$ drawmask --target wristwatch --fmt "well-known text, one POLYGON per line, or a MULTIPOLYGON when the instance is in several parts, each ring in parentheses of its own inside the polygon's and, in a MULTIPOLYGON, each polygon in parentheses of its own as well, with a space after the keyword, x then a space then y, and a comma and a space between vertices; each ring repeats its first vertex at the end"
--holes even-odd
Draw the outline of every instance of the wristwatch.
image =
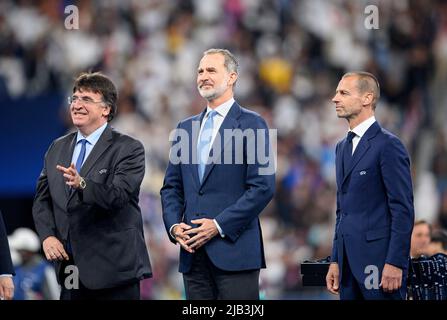
POLYGON ((80 177, 80 180, 79 187, 82 191, 83 190, 86 188, 86 182, 83 177, 80 177))

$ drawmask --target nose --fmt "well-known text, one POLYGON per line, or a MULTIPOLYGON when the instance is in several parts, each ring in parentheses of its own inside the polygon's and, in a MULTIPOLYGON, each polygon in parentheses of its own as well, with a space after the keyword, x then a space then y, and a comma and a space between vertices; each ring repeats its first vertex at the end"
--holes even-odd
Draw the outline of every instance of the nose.
POLYGON ((199 82, 203 82, 209 80, 209 74, 205 71, 201 72, 203 73, 198 74, 198 80, 199 82))
POLYGON ((79 110, 80 109, 83 107, 82 101, 78 100, 75 100, 71 105, 71 109, 79 110))
POLYGON ((339 101, 338 94, 337 92, 333 97, 332 99, 332 103, 333 102, 335 103, 339 101))

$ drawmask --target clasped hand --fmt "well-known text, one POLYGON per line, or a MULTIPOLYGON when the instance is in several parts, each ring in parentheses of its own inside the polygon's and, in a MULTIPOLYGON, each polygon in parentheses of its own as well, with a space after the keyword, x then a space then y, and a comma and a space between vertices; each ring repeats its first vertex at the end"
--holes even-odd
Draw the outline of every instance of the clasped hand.
POLYGON ((211 239, 218 234, 217 227, 212 219, 203 218, 194 220, 190 222, 199 226, 194 228, 188 224, 182 223, 176 225, 173 229, 173 235, 178 243, 182 246, 182 248, 191 253, 193 253, 199 248, 205 244, 211 239))

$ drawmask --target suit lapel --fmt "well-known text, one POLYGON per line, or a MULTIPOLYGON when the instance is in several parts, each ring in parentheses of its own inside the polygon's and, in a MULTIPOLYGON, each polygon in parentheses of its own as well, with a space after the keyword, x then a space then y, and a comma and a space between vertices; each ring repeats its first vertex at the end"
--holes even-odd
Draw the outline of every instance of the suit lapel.
POLYGON ((343 181, 343 148, 345 147, 346 141, 343 141, 343 143, 340 143, 338 149, 337 148, 336 161, 336 167, 337 181, 339 190, 343 181))
POLYGON ((91 151, 89 155, 82 166, 80 173, 81 176, 85 177, 89 172, 98 159, 109 147, 112 143, 112 128, 111 128, 109 124, 101 135, 99 139, 91 151))
MULTIPOLYGON (((66 145, 61 149, 63 150, 67 150, 67 152, 63 153, 60 159, 60 164, 65 167, 68 168, 71 164, 71 162, 74 150, 76 143, 76 136, 77 136, 76 132, 73 132, 66 140, 66 145)), ((65 182, 65 180, 62 174, 60 176, 60 180, 63 185, 67 198, 70 196, 70 188, 65 182)))
POLYGON ((370 148, 370 144, 369 140, 370 140, 375 137, 378 132, 380 131, 380 127, 376 120, 372 125, 371 125, 360 140, 354 152, 352 160, 350 164, 350 167, 346 170, 345 171, 346 173, 343 178, 343 184, 351 173, 352 171, 368 150, 370 148))
POLYGON ((202 121, 206 113, 206 107, 205 110, 200 114, 194 117, 191 122, 191 130, 190 134, 191 138, 191 142, 190 155, 191 165, 189 166, 190 170, 190 174, 192 175, 193 179, 195 185, 197 190, 198 190, 200 186, 200 182, 198 174, 198 168, 197 147, 198 137, 202 121), (198 121, 198 126, 196 125, 198 121))
POLYGON ((231 141, 231 135, 224 136, 224 130, 229 129, 231 130, 238 127, 238 121, 236 120, 239 116, 241 112, 241 107, 235 102, 234 102, 218 131, 218 135, 214 141, 212 146, 212 150, 218 152, 217 157, 215 157, 215 161, 213 163, 206 165, 204 174, 202 184, 203 185, 207 179, 208 176, 213 169, 216 163, 220 163, 221 158, 223 152, 225 148, 225 145, 231 141), (217 141, 218 137, 220 140, 220 147, 217 141))

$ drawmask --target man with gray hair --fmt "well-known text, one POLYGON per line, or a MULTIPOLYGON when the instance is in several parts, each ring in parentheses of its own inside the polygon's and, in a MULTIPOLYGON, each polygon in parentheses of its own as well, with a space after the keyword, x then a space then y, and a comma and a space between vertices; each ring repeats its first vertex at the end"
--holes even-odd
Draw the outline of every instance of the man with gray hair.
MULTIPOLYGON (((184 282, 187 299, 259 299, 259 270, 265 266, 261 229, 258 216, 273 197, 275 181, 274 173, 262 174, 265 165, 256 159, 249 161, 248 145, 270 152, 268 129, 267 124, 261 116, 240 106, 233 98, 233 88, 238 76, 236 59, 227 49, 211 49, 204 52, 197 71, 197 87, 201 96, 207 100, 207 105, 201 113, 178 123, 177 131, 187 132, 188 147, 179 151, 187 156, 180 163, 170 160, 161 191, 164 223, 171 241, 180 245, 180 264, 179 271, 183 273, 184 282), (263 133, 254 140, 244 137, 242 143, 242 162, 235 161, 238 147, 232 144, 232 138, 227 139, 226 132, 237 130, 252 130, 263 133), (229 162, 209 161, 227 153, 223 150, 230 149, 232 156, 229 162)), ((177 139, 172 147, 185 142, 177 139)))

